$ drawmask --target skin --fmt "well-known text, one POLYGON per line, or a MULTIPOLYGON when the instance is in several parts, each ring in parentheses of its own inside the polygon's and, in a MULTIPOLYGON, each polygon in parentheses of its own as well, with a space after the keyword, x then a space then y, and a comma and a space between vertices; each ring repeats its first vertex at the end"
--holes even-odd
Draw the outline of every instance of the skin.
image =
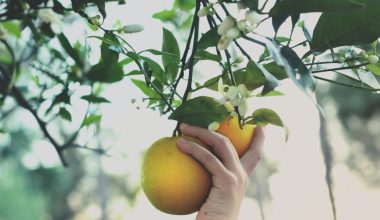
POLYGON ((180 128, 182 133, 185 135, 196 137, 211 147, 213 151, 213 153, 197 144, 193 142, 180 138, 177 143, 180 150, 192 156, 200 162, 211 173, 213 185, 206 201, 202 206, 197 215, 195 220, 237 220, 241 204, 245 194, 249 181, 249 176, 253 171, 260 159, 265 137, 263 127, 256 127, 254 137, 249 149, 242 158, 239 158, 234 148, 229 139, 222 135, 206 129, 185 124, 181 124, 180 128))

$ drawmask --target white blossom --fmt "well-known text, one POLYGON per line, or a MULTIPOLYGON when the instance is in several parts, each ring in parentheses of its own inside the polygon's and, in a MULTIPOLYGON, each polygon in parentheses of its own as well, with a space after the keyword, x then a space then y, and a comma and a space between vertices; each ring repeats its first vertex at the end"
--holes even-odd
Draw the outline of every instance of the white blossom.
POLYGON ((247 113, 248 107, 248 103, 246 98, 241 98, 238 104, 238 108, 239 114, 243 116, 247 113))
POLYGON ((224 85, 222 79, 220 78, 218 82, 218 89, 219 93, 223 96, 220 100, 218 100, 219 103, 224 105, 229 112, 233 112, 235 107, 237 107, 238 111, 241 116, 243 116, 246 114, 248 107, 247 99, 250 97, 250 93, 247 88, 244 84, 241 84, 237 86, 232 86, 224 85), (227 93, 226 91, 227 88, 227 93))
POLYGON ((218 30, 217 31, 219 35, 225 35, 229 29, 233 28, 235 24, 235 23, 234 19, 230 16, 227 16, 223 22, 218 26, 218 30))
POLYGON ((222 36, 219 41, 217 47, 220 50, 225 50, 229 45, 232 41, 231 39, 226 37, 227 36, 222 36))
POLYGON ((62 17, 50 9, 41 9, 40 11, 39 9, 38 18, 44 23, 49 24, 51 29, 55 34, 60 34, 58 33, 62 32, 62 27, 63 23, 62 21, 62 17))
POLYGON ((246 98, 248 98, 250 95, 250 93, 247 88, 245 84, 239 84, 237 88, 239 92, 239 94, 246 98))
POLYGON ((375 55, 370 55, 367 60, 369 62, 367 63, 374 64, 375 64, 379 62, 379 57, 375 55))
POLYGON ((260 24, 261 19, 260 15, 255 11, 247 11, 245 15, 245 19, 251 23, 252 25, 256 25, 256 27, 259 22, 260 24))
POLYGON ((225 37, 226 37, 231 40, 237 39, 240 35, 240 32, 238 28, 234 27, 232 28, 231 28, 226 32, 225 37))
POLYGON ((122 31, 125 33, 131 34, 129 33, 135 33, 140 32, 144 30, 144 27, 142 25, 138 24, 129 24, 131 25, 126 25, 122 27, 122 31))

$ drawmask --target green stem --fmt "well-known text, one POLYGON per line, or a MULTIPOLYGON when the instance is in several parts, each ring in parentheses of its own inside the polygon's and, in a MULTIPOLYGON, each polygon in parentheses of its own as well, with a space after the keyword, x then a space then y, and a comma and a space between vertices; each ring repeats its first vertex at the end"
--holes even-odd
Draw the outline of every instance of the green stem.
POLYGON ((361 64, 348 66, 335 68, 320 70, 315 70, 311 72, 313 73, 319 73, 323 72, 336 71, 340 70, 355 69, 368 65, 370 63, 363 63, 361 64))
POLYGON ((338 85, 354 88, 367 91, 378 92, 380 91, 380 89, 368 88, 363 87, 355 85, 343 83, 332 80, 317 76, 312 76, 315 78, 319 80, 325 81, 331 83, 338 85))

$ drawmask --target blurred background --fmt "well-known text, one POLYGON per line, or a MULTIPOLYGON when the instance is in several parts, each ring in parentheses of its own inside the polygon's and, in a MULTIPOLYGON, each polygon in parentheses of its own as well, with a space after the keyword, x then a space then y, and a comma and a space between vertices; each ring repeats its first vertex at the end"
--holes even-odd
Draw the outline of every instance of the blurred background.
MULTIPOLYGON (((10 107, 0 115, 0 123, 8 129, 5 133, 0 132, 0 220, 57 220, 72 219, 76 220, 151 219, 195 219, 195 215, 181 216, 166 215, 155 209, 148 201, 140 187, 140 167, 142 155, 152 142, 163 136, 170 136, 175 126, 175 122, 146 107, 142 93, 127 79, 109 86, 102 94, 112 103, 101 105, 102 122, 100 130, 84 129, 79 136, 79 142, 96 150, 80 149, 64 151, 70 165, 66 168, 63 167, 52 145, 45 139, 31 114, 20 108, 14 108, 11 100, 6 104, 10 107)), ((380 201, 380 101, 378 95, 319 82, 317 87, 316 98, 324 113, 323 117, 310 99, 306 97, 288 80, 283 80, 280 89, 286 95, 278 97, 255 98, 250 103, 251 110, 258 108, 269 107, 278 112, 289 129, 289 139, 285 144, 283 129, 269 126, 266 130, 267 136, 263 159, 252 176, 250 185, 241 209, 241 219, 276 220, 290 219, 295 220, 327 220, 334 219, 333 215, 342 220, 380 220, 378 205, 380 201)), ((160 48, 162 23, 152 18, 152 14, 166 8, 170 8, 172 3, 168 1, 151 1, 147 4, 137 0, 131 0, 125 5, 109 5, 107 9, 110 13, 106 21, 110 26, 118 21, 124 24, 140 23, 146 28, 139 35, 128 35, 128 40, 136 48, 160 48)), ((97 35, 88 30, 77 18, 65 22, 64 32, 72 40, 86 41, 90 45, 99 45, 98 41, 84 38, 89 35, 97 35)), ((63 121, 48 128, 64 136, 77 125, 63 121)), ((202 74, 213 73, 213 66, 204 64, 196 70, 199 82, 203 79, 202 74)), ((77 100, 76 108, 71 110, 73 117, 80 118, 84 110, 84 104, 77 100)), ((99 51, 93 50, 90 57, 99 57, 99 51)), ((310 22, 316 19, 310 16, 310 22)), ((266 32, 264 25, 262 32, 266 32)))

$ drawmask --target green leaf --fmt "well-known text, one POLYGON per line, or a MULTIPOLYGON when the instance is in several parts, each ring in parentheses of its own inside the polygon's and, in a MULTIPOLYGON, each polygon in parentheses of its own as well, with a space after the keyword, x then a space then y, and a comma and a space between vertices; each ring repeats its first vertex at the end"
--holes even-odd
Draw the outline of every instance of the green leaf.
POLYGON ((106 18, 105 4, 105 0, 92 0, 92 2, 94 2, 97 6, 100 13, 102 14, 103 20, 106 18))
POLYGON ((180 123, 184 123, 205 128, 208 128, 208 125, 213 122, 221 122, 226 119, 229 115, 229 113, 224 106, 219 104, 215 99, 208 97, 204 96, 200 96, 181 104, 168 118, 178 121, 180 123))
POLYGON ((246 69, 247 73, 247 75, 249 75, 253 78, 249 80, 255 82, 260 82, 260 83, 264 80, 263 85, 264 83, 264 87, 262 93, 263 94, 265 94, 275 89, 279 84, 278 80, 270 73, 260 64, 255 62, 254 60, 250 60, 247 65, 246 69))
POLYGON ((128 57, 124 59, 120 61, 119 60, 119 65, 122 66, 128 65, 129 64, 133 62, 134 61, 130 58, 128 57))
POLYGON ((380 76, 380 63, 376 63, 378 64, 370 64, 366 66, 369 71, 374 74, 380 76))
POLYGON ((266 125, 270 124, 278 126, 283 127, 284 125, 281 119, 276 112, 270 109, 265 108, 261 108, 252 113, 252 123, 255 124, 262 125, 266 125))
POLYGON ((148 49, 143 51, 140 53, 145 52, 150 52, 151 54, 160 56, 164 55, 173 56, 173 58, 177 56, 176 54, 169 53, 153 49, 148 49))
POLYGON ((0 25, 2 25, 5 29, 5 30, 18 38, 22 37, 21 36, 20 22, 16 21, 3 21, 5 22, 1 22, 0 25))
POLYGON ((174 4, 174 8, 178 8, 182 10, 188 11, 192 10, 195 6, 195 1, 193 0, 175 0, 174 4))
POLYGON ((141 80, 133 79, 130 80, 143 92, 143 93, 149 97, 156 97, 156 92, 154 90, 147 86, 145 82, 141 80))
POLYGON ((110 103, 110 101, 103 97, 97 96, 92 94, 90 95, 86 95, 81 97, 81 99, 85 100, 91 103, 110 103))
POLYGON ((65 11, 65 9, 61 3, 57 0, 53 0, 53 11, 59 14, 63 15, 65 11))
POLYGON ((281 47, 280 51, 283 57, 287 62, 289 66, 287 71, 289 78, 290 78, 307 93, 314 91, 315 87, 315 82, 313 77, 312 76, 310 71, 305 65, 295 52, 294 50, 289 47, 285 46, 286 47, 281 47))
MULTIPOLYGON (((262 73, 260 69, 257 68, 255 64, 251 64, 246 66, 249 67, 249 71, 247 71, 247 68, 234 71, 233 73, 237 84, 245 84, 249 90, 253 90, 265 85, 266 81, 265 77, 262 73)), ((272 62, 273 63, 264 64, 263 67, 272 75, 278 80, 282 80, 288 78, 284 68, 272 62)), ((208 88, 212 90, 217 91, 217 83, 220 77, 221 76, 216 77, 209 79, 211 80, 206 81, 204 85, 208 88)), ((223 78, 223 83, 228 85, 232 85, 232 84, 227 74, 224 74, 223 78)), ((264 95, 266 94, 261 94, 264 95)))
MULTIPOLYGON (((146 62, 143 64, 145 72, 148 74, 148 77, 152 76, 156 79, 160 81, 162 83, 166 83, 169 76, 167 76, 167 74, 158 63, 148 57, 140 56, 141 59, 146 62)), ((170 68, 169 66, 168 68, 170 68)))
POLYGON ((288 77, 306 94, 320 111, 322 111, 320 107, 313 97, 312 94, 315 88, 315 83, 310 71, 309 70, 295 52, 290 48, 286 46, 280 47, 276 42, 267 40, 265 43, 267 48, 270 53, 276 64, 284 68, 288 77))
POLYGON ((66 104, 70 104, 71 101, 70 96, 67 89, 64 89, 63 91, 56 96, 54 98, 51 105, 49 107, 46 111, 46 115, 48 113, 52 110, 55 105, 62 103, 66 104))
POLYGON ((114 65, 105 64, 107 63, 100 62, 92 67, 87 74, 87 76, 91 81, 96 82, 112 83, 115 82, 122 80, 124 76, 124 73, 122 67, 116 63, 112 64, 114 65))
POLYGON ((86 5, 86 1, 82 0, 71 0, 72 5, 74 12, 78 12, 83 9, 84 9, 85 5, 86 5))
POLYGON ((259 0, 242 0, 243 3, 251 10, 258 11, 259 8, 258 7, 259 0))
POLYGON ((273 8, 269 11, 270 16, 289 16, 295 14, 305 13, 310 12, 346 12, 350 10, 354 10, 364 6, 363 4, 356 1, 338 0, 280 0, 282 1, 277 1, 273 8))
POLYGON ((128 73, 124 75, 126 76, 139 75, 144 75, 142 74, 144 73, 139 70, 133 70, 128 73))
POLYGON ((158 12, 154 14, 153 15, 152 17, 156 19, 161 20, 163 22, 173 21, 175 19, 176 15, 176 11, 172 9, 173 10, 165 10, 158 12))
POLYGON ((72 117, 71 114, 66 108, 62 107, 61 107, 59 111, 59 114, 62 118, 71 122, 72 121, 72 117))
POLYGON ((266 97, 279 96, 283 96, 284 94, 282 92, 273 90, 274 91, 271 91, 265 94, 259 94, 255 96, 257 97, 266 97))
POLYGON ((217 28, 213 28, 203 34, 198 43, 198 48, 201 49, 207 49, 205 48, 213 47, 217 46, 220 36, 219 35, 217 32, 217 28))
POLYGON ((261 108, 252 113, 252 119, 247 122, 248 124, 252 124, 260 126, 265 126, 269 124, 271 124, 276 126, 283 127, 285 131, 285 141, 289 140, 288 139, 289 133, 288 129, 279 116, 276 112, 270 109, 266 108, 261 108))
POLYGON ((78 52, 78 51, 73 48, 70 43, 66 37, 62 32, 61 34, 57 35, 59 41, 61 45, 69 56, 74 60, 79 67, 83 68, 83 61, 82 61, 78 52))
POLYGON ((168 76, 168 78, 172 83, 176 78, 178 73, 180 62, 180 52, 178 44, 176 39, 174 35, 168 30, 164 28, 163 33, 162 52, 172 54, 174 55, 169 55, 163 54, 162 57, 162 62, 164 66, 165 71, 168 76))
POLYGON ((207 51, 203 50, 197 50, 195 54, 195 57, 194 58, 198 60, 209 60, 217 62, 221 62, 222 59, 221 56, 214 54, 211 53, 207 51))
POLYGON ((359 10, 344 12, 346 13, 323 13, 319 19, 317 24, 314 30, 311 45, 311 50, 314 52, 321 52, 328 49, 346 45, 370 44, 380 37, 380 29, 378 28, 380 25, 380 4, 373 4, 359 10))
POLYGON ((111 42, 113 42, 113 45, 109 46, 111 45, 107 42, 103 41, 102 45, 101 46, 101 60, 108 65, 112 65, 118 62, 119 56, 119 52, 118 52, 111 48, 111 46, 120 46, 120 44, 115 34, 109 32, 105 32, 103 38, 111 42))
POLYGON ((102 118, 102 117, 103 116, 94 114, 89 116, 88 116, 84 119, 82 123, 81 128, 84 127, 88 126, 95 123, 100 123, 100 122, 102 118))
POLYGON ((107 44, 111 46, 116 46, 121 44, 117 41, 112 41, 111 39, 103 38, 105 37, 95 36, 89 36, 86 38, 95 38, 101 40, 102 42, 107 44))
POLYGON ((0 128, 0 133, 4 133, 3 134, 7 132, 2 128, 0 128))

